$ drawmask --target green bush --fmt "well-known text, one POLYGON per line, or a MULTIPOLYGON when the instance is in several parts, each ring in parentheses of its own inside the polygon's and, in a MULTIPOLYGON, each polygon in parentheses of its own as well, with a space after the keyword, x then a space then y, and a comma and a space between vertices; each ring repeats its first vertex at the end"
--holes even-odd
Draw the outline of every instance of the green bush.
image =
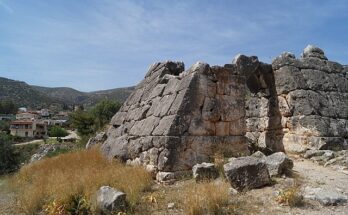
POLYGON ((13 102, 8 100, 3 100, 5 101, 0 101, 0 114, 16 114, 16 113, 18 109, 18 108, 13 102))
POLYGON ((121 104, 117 102, 105 100, 100 102, 91 109, 87 111, 79 110, 75 112, 70 114, 71 124, 72 122, 73 127, 77 129, 79 134, 82 136, 91 136, 106 125, 117 111, 118 111, 121 106, 121 104))
POLYGON ((50 137, 64 137, 68 135, 68 132, 63 128, 59 126, 55 126, 57 125, 53 126, 50 128, 48 133, 50 137))
POLYGON ((18 169, 19 165, 18 155, 15 151, 14 147, 12 144, 11 138, 7 135, 3 134, 0 134, 0 175, 5 174, 12 172, 17 169, 18 169))
POLYGON ((10 128, 10 125, 8 121, 1 120, 0 123, 0 131, 3 131, 8 132, 10 128))

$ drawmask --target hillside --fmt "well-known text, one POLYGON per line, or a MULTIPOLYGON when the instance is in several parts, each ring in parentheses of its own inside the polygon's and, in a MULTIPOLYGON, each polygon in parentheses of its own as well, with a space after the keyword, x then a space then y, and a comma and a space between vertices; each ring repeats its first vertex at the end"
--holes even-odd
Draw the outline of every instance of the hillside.
POLYGON ((0 100, 11 100, 16 104, 20 106, 36 107, 34 108, 47 106, 56 103, 54 99, 34 89, 29 85, 26 83, 21 81, 17 81, 5 78, 0 78, 0 100))
POLYGON ((124 102, 130 94, 134 88, 134 87, 119 88, 107 90, 90 92, 83 92, 76 90, 72 88, 64 87, 58 87, 54 88, 38 86, 33 86, 21 81, 13 80, 5 78, 0 77, 0 100, 11 100, 20 106, 25 106, 35 108, 46 107, 53 104, 54 105, 59 106, 63 104, 74 105, 74 104, 83 105, 87 107, 91 106, 104 99, 115 100, 122 102, 124 102))
POLYGON ((76 90, 72 88, 62 87, 53 88, 37 86, 31 86, 36 90, 58 101, 68 104, 79 104, 87 106, 91 106, 104 99, 112 100, 116 100, 122 102, 124 102, 130 94, 133 91, 134 87, 119 88, 107 90, 90 92, 83 92, 76 90))

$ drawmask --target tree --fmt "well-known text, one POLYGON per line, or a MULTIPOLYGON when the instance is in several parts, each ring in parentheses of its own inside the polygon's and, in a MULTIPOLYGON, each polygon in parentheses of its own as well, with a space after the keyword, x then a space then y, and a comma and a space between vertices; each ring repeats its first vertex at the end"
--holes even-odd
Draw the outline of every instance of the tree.
POLYGON ((53 126, 49 129, 49 136, 52 137, 64 137, 68 135, 68 132, 63 128, 59 126, 55 126, 57 125, 53 126))
POLYGON ((100 102, 96 105, 94 107, 91 111, 95 119, 95 125, 97 129, 98 129, 102 128, 105 124, 109 122, 110 120, 120 108, 121 106, 122 105, 118 102, 114 101, 105 100, 100 102))
POLYGON ((12 142, 8 135, 2 134, 0 132, 0 175, 12 172, 18 168, 19 166, 19 161, 17 153, 15 153, 14 147, 12 144, 12 142))
POLYGON ((95 130, 94 118, 92 114, 88 112, 80 110, 77 111, 70 114, 70 119, 73 126, 74 127, 77 129, 78 133, 82 136, 88 136, 94 134, 95 130))
POLYGON ((5 101, 0 101, 0 114, 16 114, 18 109, 18 108, 12 101, 8 100, 3 100, 5 101))
POLYGON ((105 100, 100 102, 91 109, 88 111, 78 110, 71 114, 70 115, 71 122, 74 128, 75 127, 78 131, 78 133, 82 136, 88 136, 92 135, 110 121, 114 114, 118 111, 121 106, 121 104, 117 102, 105 100))
POLYGON ((8 121, 1 120, 0 123, 0 131, 3 131, 8 132, 10 128, 10 125, 8 121))

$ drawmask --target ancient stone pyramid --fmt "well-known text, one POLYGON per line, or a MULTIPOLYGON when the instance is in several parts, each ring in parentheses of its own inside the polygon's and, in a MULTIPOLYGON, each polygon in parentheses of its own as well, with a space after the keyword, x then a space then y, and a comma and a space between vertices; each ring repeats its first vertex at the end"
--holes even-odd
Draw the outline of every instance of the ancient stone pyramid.
POLYGON ((257 58, 238 55, 231 64, 220 66, 212 66, 198 62, 186 71, 182 62, 166 62, 153 64, 143 80, 112 119, 107 139, 102 145, 103 152, 111 158, 118 158, 131 164, 145 165, 151 171, 183 171, 191 169, 194 164, 206 161, 211 161, 215 155, 238 156, 248 154, 253 150, 261 150, 267 153, 278 151, 302 150, 304 148, 343 148, 347 146, 348 132, 348 69, 337 63, 328 61, 321 49, 309 45, 299 60, 289 53, 284 53, 273 61, 272 65, 259 62, 257 58))

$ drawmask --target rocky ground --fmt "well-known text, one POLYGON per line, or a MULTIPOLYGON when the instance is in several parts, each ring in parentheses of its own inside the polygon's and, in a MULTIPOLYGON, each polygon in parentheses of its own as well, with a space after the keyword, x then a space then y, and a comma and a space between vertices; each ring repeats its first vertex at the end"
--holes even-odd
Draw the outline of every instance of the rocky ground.
MULTIPOLYGON (((345 173, 329 166, 324 167, 315 161, 296 156, 292 157, 294 162, 293 175, 290 177, 273 178, 274 182, 272 186, 268 186, 242 193, 232 195, 231 202, 234 206, 235 214, 295 214, 312 215, 316 214, 320 215, 343 214, 348 214, 348 203, 342 203, 339 201, 347 201, 348 191, 348 174, 345 173), (276 201, 280 191, 281 191, 296 184, 300 185, 299 192, 305 196, 303 206, 292 207, 280 204, 276 201), (329 205, 323 205, 328 202, 329 205), (331 205, 330 200, 334 205, 331 205)), ((139 208, 140 214, 184 214, 181 204, 180 196, 183 191, 196 182, 192 179, 177 182, 171 185, 154 185, 153 191, 146 194, 139 208)), ((6 189, 6 180, 0 178, 0 214, 14 214, 13 208, 14 202, 14 194, 10 192, 6 189)))
MULTIPOLYGON (((293 175, 290 177, 273 178, 274 182, 272 186, 268 186, 237 194, 231 196, 231 204, 234 205, 234 214, 267 214, 271 215, 282 214, 321 215, 348 214, 348 204, 338 202, 348 196, 348 175, 342 172, 337 171, 329 167, 322 166, 312 161, 298 157, 292 157, 294 162, 293 175), (298 183, 300 187, 298 192, 304 196, 303 203, 301 206, 292 207, 278 203, 277 200, 281 191, 293 186, 298 183), (338 201, 336 205, 324 205, 319 202, 320 199, 338 201), (311 191, 318 191, 319 187, 324 192, 319 192, 317 200, 310 197, 311 191)), ((181 181, 169 186, 161 185, 156 185, 154 189, 155 191, 148 195, 155 198, 157 202, 147 202, 147 214, 184 214, 183 210, 180 204, 180 198, 182 191, 193 185, 194 181, 193 179, 181 181)))

